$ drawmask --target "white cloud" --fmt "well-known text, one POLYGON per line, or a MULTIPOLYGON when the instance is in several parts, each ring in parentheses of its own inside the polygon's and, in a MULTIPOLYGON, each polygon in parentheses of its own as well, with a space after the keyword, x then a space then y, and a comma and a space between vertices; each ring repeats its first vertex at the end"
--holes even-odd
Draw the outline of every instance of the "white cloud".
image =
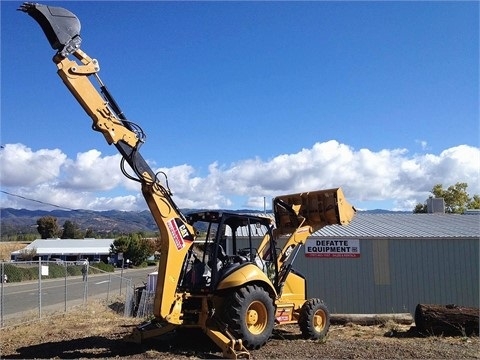
MULTIPOLYGON (((385 149, 377 152, 367 149, 356 150, 347 145, 331 140, 291 154, 282 154, 266 161, 259 158, 242 160, 229 165, 210 164, 207 176, 199 177, 192 165, 186 164, 156 170, 167 174, 170 187, 177 205, 182 208, 250 208, 263 209, 264 199, 270 203, 271 197, 288 193, 322 189, 334 187, 342 187, 349 201, 353 204, 369 201, 390 201, 394 210, 412 210, 416 203, 424 201, 435 184, 452 185, 458 182, 467 182, 469 195, 480 194, 479 170, 480 148, 462 145, 446 149, 439 154, 409 154, 406 149, 385 149)), ((21 144, 7 144, 0 152, 0 181, 3 191, 62 207, 101 210, 113 209, 126 210, 139 210, 147 208, 138 183, 127 179, 119 170, 120 155, 102 156, 101 152, 93 150, 78 154, 75 159, 70 159, 58 149, 43 149, 34 151, 21 144)), ((41 204, 20 198, 2 194, 2 207, 38 208, 41 204)), ((159 178, 165 186, 165 180, 159 172, 159 178)))
MULTIPOLYGON (((195 176, 195 169, 191 166, 185 164, 167 169, 163 168, 159 170, 167 174, 170 188, 178 205, 183 208, 206 208, 210 209, 219 208, 229 208, 233 203, 223 195, 221 186, 218 184, 218 180, 221 176, 216 169, 216 164, 209 165, 209 176, 202 178, 195 176)), ((166 183, 160 176, 159 178, 165 187, 166 183)))
POLYGON ((428 150, 431 148, 428 145, 427 141, 423 140, 420 140, 418 139, 414 141, 418 144, 419 144, 422 150, 428 150))
POLYGON ((24 187, 37 186, 54 180, 60 175, 60 167, 67 161, 67 156, 58 149, 42 149, 34 152, 29 148, 22 144, 5 144, 0 152, 0 183, 2 187, 24 187))
POLYGON ((121 155, 108 156, 102 157, 100 151, 94 149, 83 153, 77 154, 76 160, 67 160, 63 165, 62 181, 60 181, 59 186, 68 189, 72 189, 75 191, 107 191, 115 188, 121 185, 126 186, 127 180, 119 170, 119 164, 121 160, 121 155))

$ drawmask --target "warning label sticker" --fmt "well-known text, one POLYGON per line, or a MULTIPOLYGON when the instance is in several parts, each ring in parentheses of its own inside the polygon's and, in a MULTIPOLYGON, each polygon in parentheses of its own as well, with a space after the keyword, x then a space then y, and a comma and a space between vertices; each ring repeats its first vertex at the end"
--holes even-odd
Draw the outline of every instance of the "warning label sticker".
POLYGON ((185 240, 192 241, 193 239, 186 226, 178 218, 178 222, 176 221, 177 219, 172 219, 167 222, 167 226, 172 236, 174 242, 177 249, 180 250, 185 246, 185 240))

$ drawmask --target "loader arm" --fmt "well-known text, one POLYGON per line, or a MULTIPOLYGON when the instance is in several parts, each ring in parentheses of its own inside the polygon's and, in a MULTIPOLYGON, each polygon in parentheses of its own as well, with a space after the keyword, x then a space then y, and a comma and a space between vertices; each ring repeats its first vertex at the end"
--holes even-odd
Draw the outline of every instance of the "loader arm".
POLYGON ((57 72, 66 86, 92 120, 92 129, 102 133, 109 145, 113 144, 122 156, 122 170, 126 176, 140 183, 142 193, 158 227, 161 239, 161 250, 154 308, 155 316, 173 324, 181 324, 180 308, 177 303, 181 300, 176 292, 184 259, 194 239, 194 231, 173 200, 167 182, 165 187, 158 177, 164 173, 155 173, 138 151, 146 138, 140 127, 127 119, 98 75, 100 69, 98 61, 90 57, 81 50, 80 23, 77 17, 66 9, 25 2, 19 9, 34 18, 41 27, 51 45, 57 52, 53 59, 57 67, 57 72), (136 176, 129 175, 124 167, 126 161, 136 176))
POLYGON ((278 284, 277 283, 279 293, 292 267, 293 262, 301 246, 304 245, 308 237, 325 226, 332 225, 346 225, 351 222, 356 212, 355 208, 345 199, 343 192, 341 188, 334 188, 332 189, 278 196, 273 199, 273 207, 276 225, 276 237, 283 236, 288 236, 286 241, 277 257, 277 268, 279 269, 278 284))

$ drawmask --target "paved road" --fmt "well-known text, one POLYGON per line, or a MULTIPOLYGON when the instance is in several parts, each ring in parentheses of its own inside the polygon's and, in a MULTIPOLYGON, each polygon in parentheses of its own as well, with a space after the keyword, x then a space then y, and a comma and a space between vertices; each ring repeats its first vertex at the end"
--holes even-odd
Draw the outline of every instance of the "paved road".
POLYGON ((141 286, 146 281, 148 272, 156 271, 156 266, 142 269, 133 269, 117 270, 113 273, 109 273, 90 275, 85 283, 80 276, 70 276, 70 277, 18 283, 10 283, 1 285, 1 295, 0 318, 5 323, 16 319, 22 322, 31 317, 38 317, 48 311, 55 310, 65 310, 73 306, 83 303, 84 299, 98 298, 111 299, 121 295, 125 295, 127 284, 141 286))

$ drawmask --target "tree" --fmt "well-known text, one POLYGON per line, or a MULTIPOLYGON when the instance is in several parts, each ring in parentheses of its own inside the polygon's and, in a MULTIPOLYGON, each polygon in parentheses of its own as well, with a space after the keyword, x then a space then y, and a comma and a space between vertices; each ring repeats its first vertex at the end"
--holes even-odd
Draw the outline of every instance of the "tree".
POLYGON ((34 259, 37 255, 37 251, 36 248, 33 248, 29 249, 25 248, 25 249, 20 250, 20 254, 19 258, 20 258, 25 261, 30 261, 34 259))
POLYGON ((154 254, 154 249, 153 245, 149 240, 142 238, 138 238, 137 240, 131 241, 127 253, 128 253, 128 257, 132 264, 137 266, 145 262, 147 258, 154 254))
POLYGON ((87 238, 95 238, 96 236, 96 235, 93 229, 89 228, 90 229, 87 229, 84 237, 87 238))
MULTIPOLYGON (((462 214, 468 209, 480 209, 480 197, 477 193, 471 198, 467 192, 468 183, 463 183, 457 182, 456 184, 450 186, 446 189, 443 188, 442 184, 436 184, 432 189, 431 193, 434 195, 429 198, 443 198, 445 203, 445 213, 455 213, 462 214)), ((427 213, 427 204, 418 203, 413 210, 414 213, 427 213)))
POLYGON ((37 230, 41 236, 42 239, 55 238, 60 234, 60 229, 58 225, 57 220, 55 217, 49 216, 45 216, 40 218, 37 220, 37 230))
POLYGON ((154 253, 161 253, 161 240, 160 236, 158 236, 154 238, 149 241, 151 242, 153 247, 154 253))
POLYGON ((427 213, 427 204, 425 203, 423 204, 418 202, 413 211, 413 213, 427 213))
POLYGON ((116 254, 123 253, 123 258, 128 260, 135 266, 142 264, 149 256, 153 255, 155 250, 153 242, 149 241, 145 239, 138 233, 130 233, 132 234, 122 236, 115 240, 112 245, 110 251, 116 254))
POLYGON ((469 209, 480 209, 480 195, 476 194, 475 194, 469 203, 468 208, 469 209))
POLYGON ((63 230, 61 237, 63 239, 75 239, 82 238, 82 235, 78 226, 76 223, 69 220, 64 221, 63 230))
POLYGON ((117 254, 122 253, 126 253, 128 246, 130 240, 128 236, 122 236, 116 239, 115 239, 110 248, 110 252, 113 253, 117 254))

